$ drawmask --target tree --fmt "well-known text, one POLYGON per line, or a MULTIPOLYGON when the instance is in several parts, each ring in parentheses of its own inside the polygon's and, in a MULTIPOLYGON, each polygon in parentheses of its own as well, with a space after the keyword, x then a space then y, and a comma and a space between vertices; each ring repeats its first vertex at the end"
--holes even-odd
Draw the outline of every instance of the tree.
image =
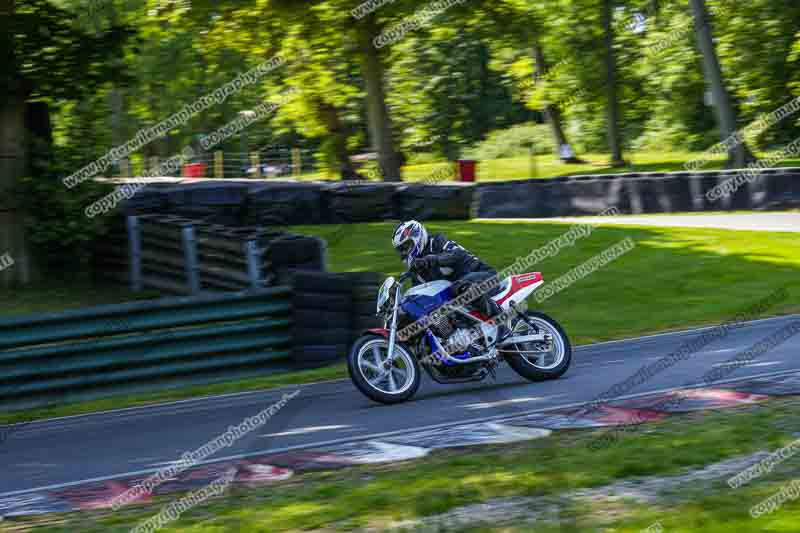
POLYGON ((614 5, 614 0, 603 0, 603 24, 605 40, 605 55, 607 107, 607 130, 609 147, 611 151, 611 166, 622 166, 626 164, 622 157, 622 150, 619 123, 619 109, 617 71, 616 55, 614 48, 614 27, 613 23, 614 5))
POLYGON ((371 135, 373 148, 378 152, 378 164, 385 181, 402 181, 401 162, 395 143, 391 119, 389 115, 384 87, 385 71, 379 51, 374 44, 374 39, 380 35, 381 28, 377 23, 375 14, 371 13, 362 19, 361 24, 357 25, 358 40, 360 44, 362 74, 366 86, 369 129, 371 135))
POLYGON ((523 83, 523 86, 531 86, 538 91, 524 90, 525 94, 538 92, 540 96, 532 99, 533 107, 540 110, 545 120, 550 126, 553 137, 556 156, 560 156, 564 153, 571 154, 563 159, 567 162, 580 162, 581 160, 574 156, 574 150, 566 135, 563 120, 563 114, 558 101, 553 101, 546 88, 557 74, 552 72, 544 52, 543 37, 547 30, 546 25, 540 18, 542 6, 527 2, 521 2, 517 0, 507 0, 502 2, 485 3, 482 7, 486 14, 492 39, 511 49, 519 49, 521 43, 526 43, 522 47, 524 55, 527 46, 533 63, 532 70, 527 76, 532 83, 523 83))
POLYGON ((9 253, 15 262, 13 267, 0 272, 0 285, 27 284, 34 280, 39 274, 25 230, 26 212, 12 201, 23 176, 34 170, 41 173, 41 159, 47 160, 52 144, 49 99, 79 100, 102 83, 119 77, 110 66, 110 59, 119 53, 122 44, 131 34, 130 28, 116 26, 97 36, 77 31, 72 22, 71 13, 44 0, 0 0, 0 52, 4 66, 0 74, 0 89, 5 93, 0 108, 0 231, 0 253, 9 253), (37 161, 32 161, 34 144, 36 149, 37 161))
MULTIPOLYGON (((714 44, 713 36, 708 13, 704 0, 689 0, 694 18, 698 44, 702 54, 706 78, 711 88, 714 106, 718 119, 721 137, 723 141, 732 135, 736 129, 737 119, 724 80, 714 44)), ((729 154, 728 167, 742 168, 756 159, 743 141, 730 148, 729 154)))
MULTIPOLYGON (((545 119, 550 126, 553 134, 556 151, 556 155, 561 156, 567 163, 578 163, 582 161, 574 155, 574 151, 569 142, 564 131, 561 110, 557 105, 548 102, 543 105, 543 112, 545 119)), ((540 41, 535 36, 533 46, 533 53, 535 64, 535 70, 534 79, 535 83, 540 83, 547 74, 549 70, 540 41)))
POLYGON ((24 234, 23 214, 14 206, 8 204, 11 190, 15 187, 26 166, 26 156, 24 149, 25 92, 19 70, 19 59, 16 52, 16 40, 13 22, 15 13, 15 0, 0 0, 0 53, 5 67, 0 73, 1 89, 6 96, 0 104, 0 196, 4 201, 4 205, 0 206, 0 253, 9 253, 16 264, 0 273, 0 286, 8 286, 15 282, 22 283, 29 283, 33 276, 30 250, 24 234))

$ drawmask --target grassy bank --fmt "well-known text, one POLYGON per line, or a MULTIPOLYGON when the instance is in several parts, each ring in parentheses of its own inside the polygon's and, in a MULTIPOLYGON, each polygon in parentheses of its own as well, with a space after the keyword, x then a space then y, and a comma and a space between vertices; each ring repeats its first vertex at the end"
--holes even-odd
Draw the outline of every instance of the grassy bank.
MULTIPOLYGON (((557 506, 564 523, 492 530, 497 531, 599 531, 598 526, 613 527, 612 531, 638 531, 659 520, 667 531, 753 531, 769 522, 771 532, 795 531, 798 505, 787 503, 781 510, 757 523, 747 515, 748 509, 778 489, 782 478, 798 472, 797 463, 788 462, 773 473, 734 491, 724 483, 728 476, 679 488, 674 495, 660 495, 657 504, 641 505, 598 497, 588 505, 574 500, 573 490, 599 487, 642 476, 669 476, 761 450, 772 451, 793 441, 800 426, 796 401, 782 401, 742 409, 677 416, 648 426, 607 448, 596 451, 586 447, 597 431, 561 431, 543 439, 518 444, 443 450, 417 461, 301 475, 278 485, 234 491, 190 510, 164 530, 203 533, 231 531, 295 531, 323 528, 329 532, 367 526, 381 528, 392 522, 440 514, 457 507, 498 498, 520 496, 557 506)), ((155 514, 178 495, 119 512, 94 511, 66 516, 67 522, 47 531, 124 531, 155 514)))
MULTIPOLYGON (((531 268, 543 272, 545 282, 552 281, 628 236, 636 242, 635 249, 567 288, 537 307, 562 321, 570 335, 581 344, 722 321, 785 285, 790 296, 771 310, 771 314, 800 310, 800 245, 796 234, 698 229, 600 226, 589 236, 531 268)), ((445 233, 500 270, 567 231, 570 225, 484 220, 427 224, 429 231, 445 233)), ((323 236, 331 242, 330 269, 338 271, 375 271, 396 276, 403 267, 390 243, 394 223, 378 223, 353 226, 304 226, 298 230, 323 236)))

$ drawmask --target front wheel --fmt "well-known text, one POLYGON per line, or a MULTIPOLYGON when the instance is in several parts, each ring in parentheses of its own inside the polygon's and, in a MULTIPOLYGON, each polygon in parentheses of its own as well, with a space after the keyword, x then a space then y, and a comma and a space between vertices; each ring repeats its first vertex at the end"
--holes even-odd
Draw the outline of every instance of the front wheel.
POLYGON ((566 372, 570 365, 572 352, 571 344, 568 337, 562 327, 553 319, 544 313, 534 312, 526 312, 525 318, 518 318, 512 330, 514 336, 519 336, 543 333, 547 336, 547 340, 507 345, 499 353, 503 355, 514 371, 523 377, 532 381, 540 381, 558 378, 566 372))
POLYGON ((388 339, 375 335, 365 335, 357 340, 350 351, 348 358, 348 368, 351 379, 356 387, 365 395, 372 400, 386 404, 393 404, 405 401, 415 394, 420 385, 420 368, 416 359, 402 344, 395 344, 392 362, 388 361, 388 339))

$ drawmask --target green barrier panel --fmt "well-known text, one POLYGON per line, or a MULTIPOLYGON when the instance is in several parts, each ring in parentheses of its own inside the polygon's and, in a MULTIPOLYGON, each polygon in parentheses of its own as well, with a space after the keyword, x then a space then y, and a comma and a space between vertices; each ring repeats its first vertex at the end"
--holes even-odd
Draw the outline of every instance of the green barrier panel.
POLYGON ((291 290, 285 286, 251 292, 220 295, 172 298, 138 302, 128 304, 108 305, 79 310, 0 320, 0 350, 59 341, 111 335, 218 321, 228 321, 269 315, 286 310, 291 290))
POLYGON ((149 391, 263 375, 286 369, 291 345, 292 291, 285 286, 231 294, 162 299, 0 320, 0 409, 12 410, 55 405, 141 391, 149 391))

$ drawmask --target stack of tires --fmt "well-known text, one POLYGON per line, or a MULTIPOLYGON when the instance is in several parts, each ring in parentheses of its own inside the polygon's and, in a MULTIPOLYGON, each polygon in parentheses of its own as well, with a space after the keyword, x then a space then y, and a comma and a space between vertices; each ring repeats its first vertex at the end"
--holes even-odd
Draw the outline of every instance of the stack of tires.
POLYGON ((293 301, 293 348, 292 357, 298 364, 312 366, 341 360, 346 357, 352 335, 352 311, 351 288, 339 274, 308 271, 292 271, 290 277, 294 292, 293 301))
POLYGON ((347 274, 351 278, 352 294, 352 299, 353 319, 352 332, 350 340, 350 346, 365 331, 369 329, 383 327, 383 321, 376 317, 376 302, 378 289, 382 281, 380 274, 371 272, 347 274))
POLYGON ((295 270, 290 273, 290 282, 293 288, 293 358, 298 364, 311 366, 344 360, 352 344, 364 330, 383 326, 375 316, 375 301, 381 276, 376 273, 333 273, 295 270))
POLYGON ((261 248, 262 272, 269 273, 272 280, 279 284, 292 284, 292 277, 296 271, 324 271, 326 267, 325 261, 326 247, 325 241, 317 237, 294 234, 286 232, 273 234, 263 239, 258 239, 258 244, 261 248))

